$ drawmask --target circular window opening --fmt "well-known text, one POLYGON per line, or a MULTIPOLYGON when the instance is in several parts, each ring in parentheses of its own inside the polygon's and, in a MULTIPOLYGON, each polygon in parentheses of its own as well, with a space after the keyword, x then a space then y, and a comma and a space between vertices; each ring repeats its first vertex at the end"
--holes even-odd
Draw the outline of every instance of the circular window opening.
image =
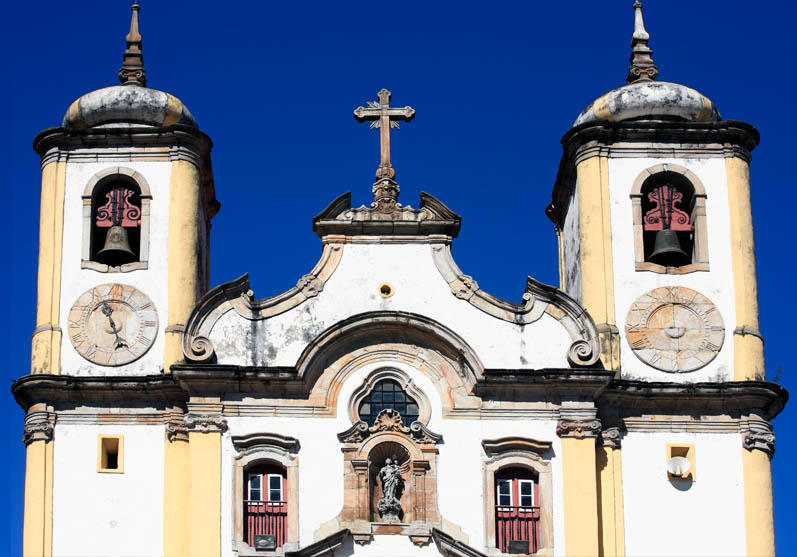
POLYGON ((380 284, 378 288, 379 294, 384 298, 389 298, 394 294, 394 290, 393 286, 389 283, 385 282, 380 284))

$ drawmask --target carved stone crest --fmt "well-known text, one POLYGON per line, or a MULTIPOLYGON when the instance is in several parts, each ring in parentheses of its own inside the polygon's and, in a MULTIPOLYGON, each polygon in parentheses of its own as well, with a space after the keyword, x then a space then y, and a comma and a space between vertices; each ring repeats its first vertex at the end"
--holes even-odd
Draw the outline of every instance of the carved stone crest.
POLYGON ((602 430, 600 434, 602 446, 614 449, 621 449, 621 432, 619 427, 610 427, 602 430))
POLYGON ((202 433, 222 433, 227 430, 227 423, 225 418, 219 414, 200 414, 190 413, 185 415, 184 422, 187 430, 202 433))
POLYGON ((744 434, 742 438, 744 448, 750 451, 755 450, 760 450, 773 457, 775 450, 775 435, 770 432, 762 432, 752 431, 744 434))
POLYGON ((383 432, 395 432, 408 436, 418 444, 436 444, 442 440, 442 436, 431 431, 421 421, 415 421, 408 427, 404 425, 403 420, 399 412, 389 408, 381 411, 374 420, 374 425, 370 427, 363 421, 358 421, 345 431, 338 434, 339 441, 346 443, 360 443, 373 434, 383 432))
POLYGON ((596 419, 590 419, 576 420, 562 419, 557 422, 556 432, 559 437, 570 437, 580 439, 597 437, 601 430, 601 422, 596 419))

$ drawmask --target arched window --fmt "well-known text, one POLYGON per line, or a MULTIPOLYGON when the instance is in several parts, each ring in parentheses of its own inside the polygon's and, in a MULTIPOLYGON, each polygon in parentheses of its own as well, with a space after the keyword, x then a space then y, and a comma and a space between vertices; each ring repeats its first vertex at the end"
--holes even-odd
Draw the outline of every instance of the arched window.
POLYGON ((99 173, 90 180, 84 191, 82 267, 102 272, 126 272, 138 269, 145 269, 148 265, 148 255, 150 194, 148 185, 140 174, 130 169, 122 167, 114 167, 99 173))
POLYGON ((661 164, 647 170, 637 178, 632 189, 632 202, 636 259, 636 269, 664 273, 678 274, 708 269, 708 256, 706 226, 705 192, 698 178, 686 168, 671 164, 661 164))
POLYGON ((358 408, 358 412, 360 419, 366 422, 369 426, 373 426, 375 418, 382 410, 393 409, 400 414, 406 426, 419 419, 419 402, 407 394, 398 382, 392 379, 384 379, 377 382, 372 389, 361 401, 358 408))
POLYGON ((502 553, 517 554, 529 554, 537 552, 540 545, 540 524, 539 483, 536 475, 526 468, 510 467, 498 470, 495 474, 495 536, 496 546, 502 553))
POLYGON ((257 464, 246 469, 246 487, 243 512, 244 522, 244 540, 246 544, 257 549, 275 549, 284 545, 287 539, 287 518, 288 514, 287 491, 287 476, 285 468, 274 464, 257 464))

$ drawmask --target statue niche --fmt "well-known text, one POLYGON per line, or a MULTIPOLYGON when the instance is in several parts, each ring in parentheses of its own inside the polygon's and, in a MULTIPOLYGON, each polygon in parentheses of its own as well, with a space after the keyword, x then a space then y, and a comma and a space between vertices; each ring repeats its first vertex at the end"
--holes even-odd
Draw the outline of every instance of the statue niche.
POLYGON ((376 446, 369 454, 369 476, 371 476, 371 521, 378 522, 397 523, 401 522, 405 514, 402 499, 405 489, 406 479, 409 475, 410 467, 410 456, 408 451, 400 444, 393 442, 385 442, 376 446))
POLYGON ((345 431, 338 434, 344 458, 344 507, 329 528, 349 528, 356 543, 368 543, 374 534, 407 535, 416 545, 430 544, 432 528, 440 528, 442 522, 438 511, 436 486, 437 444, 443 441, 441 436, 429 430, 423 422, 416 421, 405 427, 401 416, 395 409, 381 409, 370 428, 367 422, 358 421, 345 431))

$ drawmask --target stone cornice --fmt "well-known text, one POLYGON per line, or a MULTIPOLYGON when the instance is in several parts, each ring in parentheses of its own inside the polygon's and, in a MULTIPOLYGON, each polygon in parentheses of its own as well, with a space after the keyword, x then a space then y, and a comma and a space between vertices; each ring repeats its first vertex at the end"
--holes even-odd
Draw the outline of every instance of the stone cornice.
POLYGON ((648 413, 709 414, 745 413, 751 410, 760 410, 765 419, 772 419, 782 410, 788 398, 788 392, 778 384, 764 381, 747 381, 716 383, 703 382, 694 383, 649 382, 633 380, 614 380, 608 388, 603 391, 597 401, 597 405, 620 409, 626 415, 631 415, 648 413))
MULTIPOLYGON (((648 415, 727 415, 737 417, 753 413, 765 420, 771 420, 782 410, 788 398, 787 390, 775 383, 760 381, 713 383, 683 383, 649 382, 612 379, 613 372, 597 369, 488 369, 476 383, 474 394, 483 398, 516 400, 518 393, 524 393, 531 404, 543 400, 557 404, 562 400, 575 399, 594 402, 600 419, 602 408, 611 409, 617 419, 629 418, 642 419, 648 415)), ((185 407, 192 393, 251 393, 293 398, 309 396, 309 387, 293 367, 263 368, 213 364, 180 364, 172 367, 173 374, 118 377, 75 376, 40 374, 24 376, 13 383, 11 389, 16 402, 26 411, 36 403, 105 406, 112 404, 122 407, 185 407)), ((164 422, 178 421, 164 415, 164 422)))
POLYGON ((351 192, 346 192, 334 200, 320 213, 313 220, 313 228, 317 235, 322 238, 332 235, 357 236, 427 236, 442 235, 452 238, 457 236, 462 218, 429 193, 421 192, 419 209, 397 205, 396 211, 388 214, 365 207, 351 208, 351 192))
POLYGON ((598 121, 586 123, 571 129, 562 137, 563 153, 553 191, 551 204, 546 208, 546 213, 557 226, 561 226, 567 213, 570 198, 575 183, 576 161, 589 156, 609 156, 612 149, 621 149, 617 156, 635 156, 635 149, 642 155, 658 148, 676 149, 685 157, 691 150, 683 145, 694 145, 691 154, 702 153, 706 156, 736 156, 749 161, 751 152, 758 144, 760 137, 758 131, 752 126, 741 121, 729 120, 703 123, 695 122, 655 120, 635 120, 618 122, 598 121), (614 147, 618 143, 624 143, 619 147, 614 147), (634 148, 636 142, 640 147, 634 148))
POLYGON ((552 445, 551 441, 539 441, 534 439, 514 436, 490 440, 482 440, 482 445, 485 452, 488 456, 493 456, 511 451, 529 452, 541 455, 545 453, 551 449, 552 445))
POLYGON ((42 157, 53 148, 57 148, 66 153, 72 148, 140 146, 190 146, 202 158, 209 155, 213 143, 207 135, 193 127, 175 124, 171 126, 163 127, 136 126, 126 127, 65 128, 53 127, 45 129, 34 138, 33 148, 42 157))
POLYGON ((340 548, 351 533, 349 529, 343 529, 335 533, 296 551, 289 551, 285 553, 285 557, 332 557, 336 554, 336 550, 340 548))
POLYGON ((180 405, 189 398, 172 376, 166 375, 130 376, 115 377, 52 375, 48 374, 33 374, 24 376, 13 383, 11 387, 12 394, 19 405, 26 411, 34 404, 43 402, 49 404, 62 402, 77 403, 109 403, 116 402, 125 404, 138 403, 180 405))

